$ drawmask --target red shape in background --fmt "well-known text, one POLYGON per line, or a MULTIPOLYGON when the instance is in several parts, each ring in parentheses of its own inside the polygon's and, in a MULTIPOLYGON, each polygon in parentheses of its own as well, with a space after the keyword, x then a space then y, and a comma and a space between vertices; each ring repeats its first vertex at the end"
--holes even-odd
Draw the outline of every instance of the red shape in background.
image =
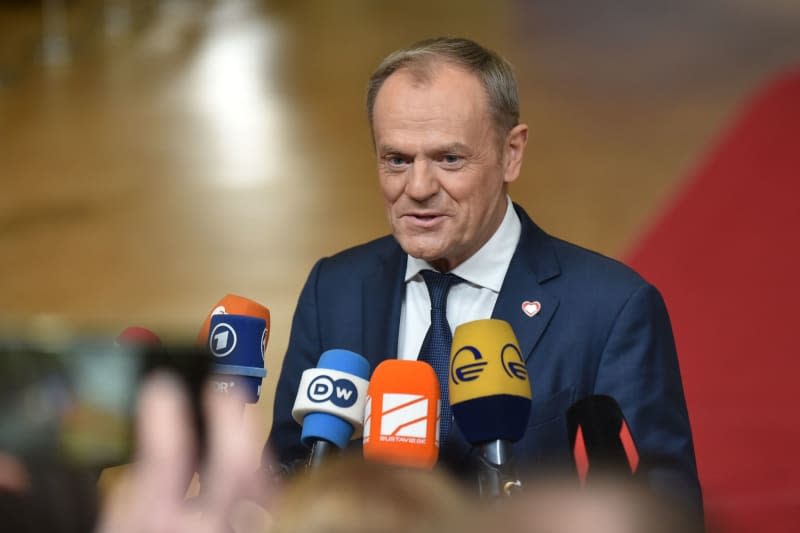
POLYGON ((135 326, 131 326, 122 331, 116 339, 119 344, 135 346, 160 346, 162 342, 158 335, 150 330, 142 327, 135 326))
POLYGON ((672 316, 708 517, 731 531, 786 532, 800 525, 800 463, 795 458, 800 447, 800 418, 797 413, 800 384, 800 206, 800 71, 793 72, 770 84, 753 101, 680 192, 674 202, 629 255, 629 262, 662 291, 672 316))
POLYGON ((632 473, 637 471, 639 463, 639 455, 626 421, 623 420, 619 434, 620 440, 625 451, 629 466, 632 473))
POLYGON ((576 466, 578 476, 581 486, 585 486, 589 468, 589 460, 580 424, 577 428, 575 443, 573 449, 573 454, 576 466))

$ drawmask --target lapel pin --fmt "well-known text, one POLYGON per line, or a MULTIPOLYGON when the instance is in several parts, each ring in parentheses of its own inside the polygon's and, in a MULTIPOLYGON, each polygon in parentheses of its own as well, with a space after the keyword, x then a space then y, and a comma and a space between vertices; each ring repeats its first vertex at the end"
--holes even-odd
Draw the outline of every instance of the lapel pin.
POLYGON ((532 317, 539 313, 541 309, 541 303, 538 301, 524 301, 521 306, 522 310, 528 317, 532 317))

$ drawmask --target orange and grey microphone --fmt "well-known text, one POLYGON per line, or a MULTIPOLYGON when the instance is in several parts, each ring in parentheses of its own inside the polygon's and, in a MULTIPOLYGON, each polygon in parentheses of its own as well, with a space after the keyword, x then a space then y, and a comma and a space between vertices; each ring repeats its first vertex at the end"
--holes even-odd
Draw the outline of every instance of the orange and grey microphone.
POLYGON ((375 368, 368 388, 363 430, 363 455, 368 460, 396 465, 430 469, 437 463, 439 452, 439 431, 440 389, 436 373, 428 363, 408 360, 385 360, 375 368))
POLYGON ((567 422, 568 434, 572 448, 577 472, 582 485, 586 484, 592 473, 599 474, 603 473, 626 477, 635 476, 639 463, 639 455, 627 423, 620 407, 613 397, 602 395, 594 395, 581 399, 567 410, 567 422))
POLYGON ((197 337, 197 345, 204 345, 208 342, 212 317, 221 314, 241 315, 254 317, 264 319, 266 324, 266 331, 265 346, 268 339, 270 328, 270 312, 268 308, 253 300, 238 295, 228 294, 215 304, 206 316, 203 322, 197 337))
POLYGON ((509 323, 501 320, 487 319, 464 323, 455 329, 451 351, 449 394, 450 402, 455 421, 468 442, 479 450, 479 488, 482 496, 495 497, 505 494, 509 495, 521 485, 515 474, 510 444, 521 439, 527 426, 531 405, 531 387, 525 363, 515 335, 509 323))

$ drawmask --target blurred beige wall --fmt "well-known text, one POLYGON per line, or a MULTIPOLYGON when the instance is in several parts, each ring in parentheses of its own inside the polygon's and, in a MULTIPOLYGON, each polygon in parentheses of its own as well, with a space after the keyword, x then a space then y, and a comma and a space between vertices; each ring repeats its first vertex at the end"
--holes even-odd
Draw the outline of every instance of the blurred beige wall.
POLYGON ((122 1, 0 1, 0 290, 4 320, 56 315, 75 325, 101 327, 112 333, 135 323, 162 333, 194 332, 213 303, 230 291, 258 300, 272 308, 273 329, 267 353, 268 375, 261 404, 250 414, 264 418, 264 435, 295 300, 314 260, 388 231, 381 206, 363 103, 364 86, 372 68, 392 49, 431 35, 471 36, 514 62, 520 82, 523 118, 532 128, 525 166, 511 193, 547 231, 618 257, 655 216, 749 91, 785 66, 800 63, 800 4, 788 0, 639 2, 407 1, 122 1))

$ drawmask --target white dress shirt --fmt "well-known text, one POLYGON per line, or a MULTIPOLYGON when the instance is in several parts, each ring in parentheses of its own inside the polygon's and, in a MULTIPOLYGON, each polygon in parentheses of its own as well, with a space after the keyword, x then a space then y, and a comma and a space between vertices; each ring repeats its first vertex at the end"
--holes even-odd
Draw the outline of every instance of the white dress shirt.
MULTIPOLYGON (((448 294, 446 314, 451 331, 464 322, 490 318, 509 265, 520 238, 521 223, 508 196, 508 205, 503 221, 492 237, 472 256, 450 272, 466 281, 451 286, 448 294)), ((409 255, 405 276, 406 291, 401 308, 398 342, 398 359, 416 360, 430 324, 430 314, 431 304, 428 289, 419 271, 436 269, 427 262, 409 255)))

